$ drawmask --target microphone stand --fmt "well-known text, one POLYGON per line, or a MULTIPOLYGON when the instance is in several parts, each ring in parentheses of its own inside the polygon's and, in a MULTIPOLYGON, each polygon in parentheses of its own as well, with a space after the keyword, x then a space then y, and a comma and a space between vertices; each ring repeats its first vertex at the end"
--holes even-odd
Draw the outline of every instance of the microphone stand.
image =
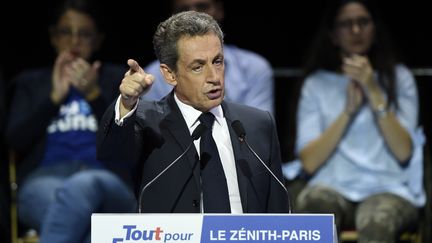
POLYGON ((193 132, 191 136, 193 140, 192 141, 184 151, 172 162, 163 170, 158 174, 142 188, 139 197, 139 201, 138 212, 141 213, 142 211, 142 203, 143 195, 146 189, 151 185, 161 176, 181 158, 189 151, 195 140, 196 140, 201 137, 204 132, 207 128, 204 124, 199 124, 198 126, 193 132))
POLYGON ((241 143, 245 143, 247 147, 266 169, 271 175, 279 184, 283 189, 285 192, 287 196, 288 204, 288 211, 291 215, 291 205, 289 193, 286 187, 272 171, 252 148, 249 144, 246 139, 246 133, 242 124, 239 120, 234 120, 231 124, 241 143))

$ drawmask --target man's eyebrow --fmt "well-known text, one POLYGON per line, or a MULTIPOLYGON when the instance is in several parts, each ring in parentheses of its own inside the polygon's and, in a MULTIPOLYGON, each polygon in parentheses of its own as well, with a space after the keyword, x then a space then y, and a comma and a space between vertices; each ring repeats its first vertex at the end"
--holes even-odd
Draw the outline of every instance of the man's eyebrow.
POLYGON ((218 59, 222 58, 225 56, 221 53, 219 53, 213 58, 213 62, 214 61, 218 59))
MULTIPOLYGON (((206 60, 204 59, 196 58, 198 59, 194 59, 191 63, 186 66, 189 67, 190 67, 196 64, 204 65, 206 62, 206 60)), ((218 59, 222 58, 225 56, 221 53, 219 53, 213 57, 212 62, 213 62, 218 59)))
POLYGON ((190 67, 196 64, 200 64, 202 65, 206 63, 207 62, 203 59, 194 59, 191 63, 186 66, 189 67, 190 67))

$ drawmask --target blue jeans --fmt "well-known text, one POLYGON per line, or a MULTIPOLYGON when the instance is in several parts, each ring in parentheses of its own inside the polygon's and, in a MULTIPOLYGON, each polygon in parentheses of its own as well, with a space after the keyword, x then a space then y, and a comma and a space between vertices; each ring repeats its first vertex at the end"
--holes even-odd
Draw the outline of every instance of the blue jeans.
POLYGON ((136 211, 136 201, 132 191, 123 181, 110 171, 102 169, 82 169, 81 163, 73 163, 59 166, 43 167, 35 171, 26 181, 20 189, 19 196, 19 216, 21 221, 28 226, 32 227, 40 232, 40 243, 49 242, 54 242, 58 243, 67 242, 90 242, 90 226, 92 213, 130 213, 136 211))

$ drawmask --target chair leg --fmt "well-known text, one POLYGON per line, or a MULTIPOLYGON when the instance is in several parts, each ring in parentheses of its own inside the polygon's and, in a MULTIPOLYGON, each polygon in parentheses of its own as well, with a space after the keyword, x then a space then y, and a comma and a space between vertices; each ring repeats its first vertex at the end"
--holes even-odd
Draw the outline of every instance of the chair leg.
POLYGON ((17 189, 16 176, 15 153, 13 152, 9 152, 9 174, 10 190, 11 194, 10 195, 11 199, 10 210, 11 235, 11 242, 14 243, 18 243, 18 225, 17 204, 17 189))
POLYGON ((22 239, 22 243, 37 243, 39 242, 39 238, 37 232, 35 230, 31 230, 26 233, 26 234, 22 239))

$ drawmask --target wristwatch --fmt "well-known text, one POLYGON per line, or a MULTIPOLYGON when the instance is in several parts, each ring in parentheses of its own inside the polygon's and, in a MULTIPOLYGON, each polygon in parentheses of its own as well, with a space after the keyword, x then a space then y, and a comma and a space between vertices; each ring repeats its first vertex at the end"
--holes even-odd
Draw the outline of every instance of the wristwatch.
POLYGON ((382 118, 387 116, 388 110, 387 106, 386 105, 381 103, 382 104, 377 105, 374 111, 374 113, 378 118, 382 118))

